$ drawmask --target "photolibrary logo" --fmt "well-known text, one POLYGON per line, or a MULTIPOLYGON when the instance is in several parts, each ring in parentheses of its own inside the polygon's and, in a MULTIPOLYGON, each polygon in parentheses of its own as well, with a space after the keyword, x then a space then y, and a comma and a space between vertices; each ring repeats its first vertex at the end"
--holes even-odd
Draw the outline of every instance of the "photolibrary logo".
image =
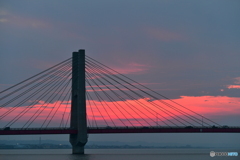
POLYGON ((211 157, 214 157, 215 156, 215 152, 213 151, 211 151, 210 154, 211 157))
POLYGON ((210 154, 211 157, 220 156, 238 156, 238 152, 217 152, 211 151, 210 154))

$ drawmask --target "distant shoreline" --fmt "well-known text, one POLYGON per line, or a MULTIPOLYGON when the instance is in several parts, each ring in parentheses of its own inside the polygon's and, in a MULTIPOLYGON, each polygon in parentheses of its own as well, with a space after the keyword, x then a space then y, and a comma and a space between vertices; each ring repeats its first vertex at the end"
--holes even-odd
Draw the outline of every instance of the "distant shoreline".
MULTIPOLYGON (((216 148, 214 147, 200 147, 187 145, 185 146, 149 146, 135 145, 137 146, 129 145, 87 145, 86 144, 85 149, 203 149, 216 148)), ((20 144, 12 145, 0 144, 0 149, 70 149, 72 148, 71 145, 59 144, 42 144, 38 145, 34 144, 20 144)))

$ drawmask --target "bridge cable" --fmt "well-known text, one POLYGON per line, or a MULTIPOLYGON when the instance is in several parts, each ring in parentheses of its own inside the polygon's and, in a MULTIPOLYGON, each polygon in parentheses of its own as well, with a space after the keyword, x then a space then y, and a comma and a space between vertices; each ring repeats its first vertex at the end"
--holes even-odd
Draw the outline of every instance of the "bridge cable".
MULTIPOLYGON (((8 125, 12 125, 14 123, 25 114, 31 109, 35 107, 34 106, 40 101, 33 101, 32 103, 21 112, 20 111, 19 115, 15 117, 12 121, 7 124, 8 125)), ((50 93, 52 88, 56 88, 56 84, 54 84, 54 85, 47 89, 47 91, 46 91, 41 95, 37 98, 41 99, 43 98, 49 93, 50 93)), ((50 81, 50 83, 48 83, 39 89, 43 90, 44 89, 53 83, 54 83, 54 79, 53 81, 50 81)), ((36 94, 36 91, 35 94, 32 96, 34 96, 38 93, 40 92, 38 90, 36 94)), ((59 79, 57 80, 63 79, 62 77, 56 79, 59 79)), ((45 104, 44 102, 43 106, 45 104)), ((38 111, 40 108, 37 110, 38 111)))
POLYGON ((106 105, 107 106, 109 107, 107 104, 102 98, 95 90, 89 82, 87 78, 86 80, 87 82, 90 86, 94 92, 94 93, 103 107, 111 121, 116 128, 116 125, 113 120, 110 116, 108 112, 103 104, 101 100, 103 100, 103 101, 106 105))
MULTIPOLYGON (((136 111, 131 108, 131 106, 128 106, 128 105, 122 97, 116 93, 110 88, 99 79, 97 79, 99 82, 107 88, 116 96, 130 108, 143 119, 143 120, 151 126, 143 117, 140 116, 142 115, 139 115, 136 111)), ((105 93, 103 89, 101 89, 110 99, 110 101, 112 101, 115 107, 119 110, 126 119, 127 120, 131 123, 129 124, 132 124, 133 128, 135 126, 130 122, 132 121, 129 121, 127 117, 125 117, 125 116, 119 109, 115 104, 114 102, 115 102, 121 107, 130 115, 131 115, 125 108, 120 105, 119 105, 117 101, 116 101, 110 96, 106 93, 105 93)), ((133 117, 135 120, 143 126, 141 122, 139 121, 134 117, 133 117)), ((104 80, 104 77, 100 77, 103 78, 104 80)), ((115 85, 111 84, 112 85, 114 86, 115 85)), ((99 88, 101 88, 100 85, 99 88)), ((93 70, 92 67, 91 69, 93 70)), ((93 73, 94 75, 94 70, 93 73)), ((140 112, 142 113, 141 110, 140 112)))
MULTIPOLYGON (((148 93, 145 92, 146 92, 138 88, 137 87, 132 85, 133 85, 127 82, 124 79, 123 81, 124 81, 132 86, 144 92, 144 93, 149 95, 148 93)), ((154 96, 150 95, 151 96, 154 97, 155 99, 158 99, 155 97, 154 96)), ((111 73, 114 76, 117 77, 113 73, 111 73)), ((191 117, 187 117, 193 120, 191 117)), ((109 72, 109 71, 106 71, 106 72, 109 72)), ((198 122, 199 125, 200 123, 198 122)), ((104 65, 105 66, 105 65, 104 65)), ((109 67, 108 68, 109 68, 109 67)), ((106 69, 105 69, 106 70, 106 69)), ((119 78, 119 77, 118 77, 119 78)), ((122 80, 122 79, 121 79, 122 80)), ((166 104, 165 104, 166 105, 166 104)), ((173 108, 172 109, 173 109, 173 108)), ((186 116, 186 115, 185 116, 186 116)), ((199 119, 198 119, 199 120, 199 119)), ((196 121, 195 121, 196 122, 196 121)), ((189 123, 189 122, 188 122, 189 123)), ((205 123, 206 123, 206 122, 205 123)))
MULTIPOLYGON (((50 85, 53 84, 52 86, 45 91, 40 96, 39 95, 37 99, 42 99, 46 97, 53 89, 57 87, 58 83, 55 83, 55 79, 51 81, 49 82, 51 83, 47 83, 49 84, 43 86, 44 88, 42 89, 44 89, 50 85)), ((25 109, 27 109, 17 120, 23 116, 25 114, 38 103, 38 101, 34 101, 29 105, 30 106, 25 109)), ((61 74, 63 77, 63 73, 62 75, 61 73, 60 78, 57 77, 57 82, 59 79, 60 83, 63 78, 62 76, 61 78, 61 74)), ((41 107, 39 107, 37 111, 36 111, 37 113, 39 109, 40 110, 41 107)), ((43 106, 45 103, 42 104, 42 105, 43 106)), ((33 114, 32 116, 34 116, 33 114)))
MULTIPOLYGON (((28 122, 30 122, 27 126, 27 128, 35 121, 38 116, 39 118, 39 116, 44 110, 45 109, 47 108, 49 104, 50 104, 57 95, 58 94, 54 94, 54 93, 58 91, 59 89, 64 83, 68 78, 69 80, 69 78, 71 74, 67 75, 69 76, 64 77, 63 81, 59 83, 58 84, 56 87, 56 88, 53 93, 53 94, 51 94, 47 99, 44 104, 48 101, 49 101, 47 105, 47 106, 44 106, 42 104, 42 107, 39 107, 43 109, 37 114, 37 112, 35 112, 35 113, 31 118, 34 116, 35 116, 31 122, 30 120, 30 118, 28 122), (34 115, 38 114, 37 115, 37 116, 34 115), (51 101, 50 99, 51 97, 51 101)), ((27 123, 24 125, 25 126, 27 123)))
POLYGON ((65 84, 64 88, 63 88, 57 93, 62 92, 58 99, 55 103, 54 106, 48 115, 41 127, 42 128, 48 118, 52 112, 55 107, 57 103, 56 102, 60 101, 60 103, 52 116, 47 124, 45 128, 47 128, 55 115, 56 115, 57 110, 58 111, 60 106, 61 106, 63 102, 66 97, 70 92, 71 88, 68 90, 67 94, 66 93, 62 100, 59 99, 63 96, 63 92, 64 94, 66 89, 67 88, 71 81, 71 79, 69 79, 69 81, 65 84))
MULTIPOLYGON (((104 78, 103 78, 106 81, 117 88, 117 89, 120 90, 122 93, 126 94, 128 97, 130 97, 132 100, 134 100, 135 102, 138 103, 139 105, 145 105, 143 103, 141 103, 137 100, 137 98, 134 98, 130 95, 125 92, 123 90, 117 87, 117 86, 111 83, 112 83, 104 78)), ((146 115, 145 116, 147 116, 148 118, 151 119, 153 122, 156 122, 146 115)), ((138 108, 135 107, 134 105, 133 107, 135 107, 138 110, 138 108)), ((125 102, 124 100, 121 101, 125 102)), ((146 110, 148 109, 145 108, 146 110)), ((155 113, 157 113, 154 111, 155 113)), ((165 122, 163 121, 165 123, 165 122)), ((126 101, 127 102, 127 101, 126 101)), ((130 105, 131 105, 131 104, 130 105)), ((147 107, 147 106, 146 107, 147 107)), ((151 108, 150 108, 151 109, 151 108)), ((151 113, 151 112, 150 112, 151 113)), ((164 118, 164 117, 163 117, 164 118)), ((166 124, 167 125, 167 124, 166 124)))
MULTIPOLYGON (((67 96, 68 95, 71 93, 71 87, 68 92, 67 91, 67 95, 66 93, 64 97, 60 102, 61 102, 58 106, 58 107, 55 111, 47 125, 46 128, 48 127, 52 120, 54 118, 60 107, 63 103, 65 99, 67 96)), ((64 90, 62 93, 64 93, 65 89, 64 90)), ((68 88, 69 83, 67 86, 68 88)), ((69 80, 69 82, 70 82, 70 81, 69 80)))
MULTIPOLYGON (((117 83, 121 85, 130 91, 139 96, 139 97, 144 99, 146 97, 143 97, 134 91, 124 85, 121 84, 121 83, 110 77, 106 74, 106 76, 107 76, 111 79, 117 83)), ((163 108, 163 109, 158 108, 160 109, 160 110, 166 114, 168 114, 169 116, 171 115, 167 112, 163 110, 167 110, 163 108)), ((166 119, 172 123, 177 126, 177 124, 176 124, 170 120, 168 119, 166 119)), ((174 119, 181 123, 179 120, 174 117, 173 116, 174 119)), ((182 124, 183 124, 183 123, 182 122, 182 124)))
MULTIPOLYGON (((57 77, 55 78, 51 81, 50 81, 39 89, 24 99, 19 103, 17 104, 9 110, 2 115, 1 116, 0 120, 1 119, 5 117, 5 116, 9 114, 20 106, 24 104, 26 102, 31 98, 38 94, 39 93, 48 86, 52 84, 53 82, 54 84, 54 80, 60 79, 57 77)), ((38 83, 38 86, 35 86, 35 88, 41 85, 41 84, 45 84, 43 83, 38 83)), ((49 77, 48 78, 42 81, 43 82, 47 82, 45 81, 49 80, 49 77)), ((52 74, 50 77, 52 78, 53 76, 52 74)), ((56 76, 58 76, 58 74, 54 75, 56 76)), ((58 71, 59 73, 61 72, 59 71, 58 71)), ((32 105, 34 103, 33 101, 32 105)), ((32 87, 31 89, 33 89, 32 87)), ((35 103, 37 103, 36 101, 35 103)))
MULTIPOLYGON (((115 88, 116 88, 122 92, 123 93, 127 95, 127 97, 128 97, 133 100, 140 105, 149 112, 150 111, 143 106, 145 106, 150 109, 154 112, 156 113, 158 112, 154 111, 150 108, 144 104, 137 100, 137 98, 134 98, 130 95, 125 92, 121 89, 116 86, 109 81, 107 80, 103 77, 102 78, 113 86, 115 86, 115 88)), ((157 124, 158 123, 153 120, 151 119, 153 118, 151 118, 145 114, 144 115, 146 116, 150 119, 155 123, 157 124)), ((142 113, 139 109, 132 105, 134 107, 142 113)), ((126 102, 124 100, 121 101, 126 102)), ((167 125, 164 121, 162 122, 165 123, 167 125)), ((152 114, 151 111, 150 113, 152 114)))
POLYGON ((67 127, 67 125, 70 120, 71 112, 69 112, 67 120, 65 126, 66 129, 67 127))
MULTIPOLYGON (((91 121, 93 121, 92 125, 93 127, 95 122, 95 126, 98 127, 97 124, 94 113, 92 109, 92 106, 90 102, 91 98, 90 100, 89 96, 87 91, 86 94, 87 101, 89 105, 90 110, 92 114, 93 120, 91 121)), ((90 117, 89 118, 90 120, 90 117)))
MULTIPOLYGON (((1 104, 1 108, 2 108, 10 104, 16 100, 20 98, 26 94, 32 91, 36 88, 40 86, 41 85, 42 85, 49 80, 51 80, 51 78, 58 75, 59 72, 60 74, 64 71, 59 70, 61 71, 57 71, 55 75, 54 74, 49 76, 49 74, 47 78, 43 79, 33 86, 29 88, 20 94, 9 100, 2 105, 1 104)), ((69 67, 68 66, 64 66, 66 67, 61 68, 65 70, 65 68, 69 67)))
POLYGON ((98 111, 99 114, 100 112, 100 116, 103 118, 104 122, 108 125, 106 126, 109 126, 107 122, 99 109, 95 102, 90 94, 88 92, 88 94, 91 100, 92 99, 94 101, 92 101, 95 107, 98 111))
MULTIPOLYGON (((21 105, 23 104, 32 97, 34 96, 36 92, 39 93, 37 92, 43 88, 41 88, 35 92, 33 93, 22 101, 16 105, 14 105, 16 106, 11 108, 14 109, 12 110, 17 109, 14 107, 21 105)), ((39 86, 48 80, 54 76, 52 74, 51 76, 45 79, 36 85, 34 85, 34 87, 29 88, 32 90, 37 87, 39 86)), ((6 105, 2 106, 5 107, 5 106, 6 105)), ((6 112, 11 112, 9 111, 8 111, 6 112)))
MULTIPOLYGON (((91 79, 95 85, 97 85, 100 89, 100 90, 105 94, 106 98, 107 96, 110 101, 114 100, 112 99, 111 96, 108 95, 95 81, 88 76, 88 79, 91 79)), ((111 108, 112 107, 108 107, 111 109, 112 113, 116 114, 115 115, 121 123, 125 126, 127 126, 125 124, 121 119, 111 108)), ((116 107, 114 103, 113 103, 115 107, 119 110, 118 107, 116 107)), ((130 124, 132 124, 133 127, 134 125, 130 122, 129 120, 130 124)))
MULTIPOLYGON (((151 126, 146 120, 133 109, 131 108, 133 107, 140 112, 150 119, 155 123, 157 123, 154 120, 145 114, 140 110, 136 107, 128 102, 124 100, 124 98, 120 96, 120 95, 116 93, 106 85, 102 82, 102 84, 112 92, 114 92, 112 93, 116 96, 123 102, 132 110, 137 114, 147 123, 151 126)), ((138 103, 138 101, 134 98, 129 95, 125 92, 121 90, 121 89, 114 85, 103 77, 102 78, 107 81, 108 81, 111 85, 116 87, 117 89, 121 91, 133 100, 137 102, 138 103)), ((139 121, 134 117, 133 117, 135 120, 143 126, 140 121, 139 121)), ((131 115, 123 106, 122 108, 130 115, 131 115)), ((119 111, 125 116, 121 111, 120 109, 119 111)), ((143 108, 147 110, 147 109, 143 107, 143 108)), ((125 117, 127 120, 129 119, 125 117)), ((139 104, 140 106, 141 104, 141 103, 139 104)), ((99 78, 98 80, 100 81, 99 78)), ((150 113, 152 114, 151 111, 150 113)), ((119 106, 121 106, 120 104, 119 106)))
MULTIPOLYGON (((69 103, 71 105, 70 101, 71 97, 71 93, 70 91, 69 97, 66 102, 65 105, 65 107, 63 115, 60 123, 60 128, 62 125, 64 129, 64 121, 65 115, 67 111, 66 111, 69 103)), ((71 86, 70 89, 72 90, 71 86)), ((70 113, 70 112, 69 111, 69 113, 70 113)), ((65 128, 66 128, 66 127, 65 126, 65 128)))
MULTIPOLYGON (((129 88, 125 86, 118 82, 120 84, 124 87, 131 91, 137 95, 141 98, 145 99, 144 98, 146 97, 144 97, 141 95, 140 95, 129 88)), ((167 113, 168 112, 170 112, 164 108, 163 109, 163 110, 158 107, 158 104, 157 107, 155 103, 154 102, 154 106, 161 110, 162 111, 170 116, 171 116, 171 115, 167 113), (164 111, 168 111, 166 112, 164 111)), ((181 121, 180 121, 174 117, 173 116, 174 119, 181 123, 181 121)), ((172 114, 178 117, 178 116, 171 112, 170 113, 172 114)), ((179 118, 183 120, 185 120, 180 117, 179 118)), ((175 122, 174 124, 176 125, 175 122)), ((184 125, 183 122, 182 124, 184 125)), ((186 120, 185 122, 187 122, 186 120)), ((103 72, 104 72, 104 71, 103 70, 103 72)), ((123 79, 123 81, 124 81, 124 80, 123 79)), ((151 103, 151 102, 150 101, 150 103, 151 103)), ((161 106, 161 108, 162 108, 162 107, 161 106)), ((189 123, 189 122, 188 121, 188 123, 189 123)))
POLYGON ((222 126, 217 123, 197 113, 178 103, 166 97, 161 94, 160 94, 157 92, 141 84, 134 80, 133 80, 126 76, 118 72, 103 64, 99 62, 88 56, 85 56, 88 58, 94 61, 99 64, 100 64, 105 67, 122 76, 134 82, 135 83, 136 83, 141 86, 155 93, 156 94, 157 94, 166 99, 180 106, 181 107, 182 107, 191 112, 194 113, 199 116, 202 117, 207 120, 219 126, 222 126))
MULTIPOLYGON (((192 125, 191 123, 185 120, 180 117, 179 118, 188 123, 192 125)), ((178 117, 178 116, 173 113, 169 112, 172 114, 178 117)), ((157 107, 155 103, 153 102, 151 103, 154 103, 156 107, 157 107)), ((137 88, 140 90, 142 89, 137 88)), ((124 87, 127 88, 129 87, 124 87)), ((143 96, 142 98, 144 98, 143 96)), ((124 80, 123 79, 123 81, 124 81, 124 80)), ((127 81, 127 83, 128 83, 128 82, 127 81)), ((148 94, 148 93, 147 92, 147 94, 148 94)), ((138 94, 138 96, 139 96, 139 95, 138 94)), ((141 96, 140 95, 140 97, 141 97, 141 96)), ((166 104, 165 103, 165 105, 166 105, 166 104)), ((164 108, 163 107, 163 109, 164 109, 164 108)), ((166 110, 166 109, 165 108, 165 110, 166 110)), ((182 122, 182 124, 183 124, 183 123, 182 122)), ((200 124, 200 123, 199 122, 199 124, 200 124)))
POLYGON ((52 69, 56 69, 54 70, 48 70, 50 71, 45 73, 44 71, 45 74, 41 73, 44 75, 39 74, 40 77, 36 78, 36 79, 31 81, 24 85, 19 88, 18 88, 15 90, 0 98, 0 101, 12 95, 25 88, 38 81, 45 77, 54 72, 56 72, 55 70, 60 70, 60 69, 65 67, 66 65, 70 63, 71 62, 68 62, 64 63, 60 65, 55 68, 52 69))
POLYGON ((27 79, 12 86, 0 92, 0 94, 6 91, 19 85, 37 76, 52 69, 61 64, 72 59, 73 58, 69 58, 69 59, 63 61, 45 70, 27 79))

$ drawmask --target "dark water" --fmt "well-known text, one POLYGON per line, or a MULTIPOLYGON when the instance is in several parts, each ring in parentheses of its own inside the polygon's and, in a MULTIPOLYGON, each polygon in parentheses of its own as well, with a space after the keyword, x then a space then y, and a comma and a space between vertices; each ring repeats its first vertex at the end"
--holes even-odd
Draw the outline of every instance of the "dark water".
POLYGON ((221 156, 215 157, 210 157, 210 151, 221 152, 236 152, 240 153, 240 149, 85 149, 86 155, 72 155, 70 149, 48 149, 50 150, 44 149, 12 149, 10 150, 0 150, 0 160, 202 160, 223 159, 240 160, 240 156, 232 157, 221 156))

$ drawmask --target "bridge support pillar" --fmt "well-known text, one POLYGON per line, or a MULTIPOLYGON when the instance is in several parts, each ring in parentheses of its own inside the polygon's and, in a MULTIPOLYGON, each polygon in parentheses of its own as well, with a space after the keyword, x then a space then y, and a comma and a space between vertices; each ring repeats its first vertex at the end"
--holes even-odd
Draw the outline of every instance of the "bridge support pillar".
POLYGON ((73 52, 72 55, 72 93, 71 112, 71 116, 70 127, 78 130, 78 134, 70 134, 70 142, 72 146, 72 153, 75 154, 84 154, 84 147, 87 142, 87 138, 88 138, 87 133, 87 129, 86 108, 86 99, 85 92, 86 94, 85 81, 85 50, 80 50, 77 52, 73 52))

